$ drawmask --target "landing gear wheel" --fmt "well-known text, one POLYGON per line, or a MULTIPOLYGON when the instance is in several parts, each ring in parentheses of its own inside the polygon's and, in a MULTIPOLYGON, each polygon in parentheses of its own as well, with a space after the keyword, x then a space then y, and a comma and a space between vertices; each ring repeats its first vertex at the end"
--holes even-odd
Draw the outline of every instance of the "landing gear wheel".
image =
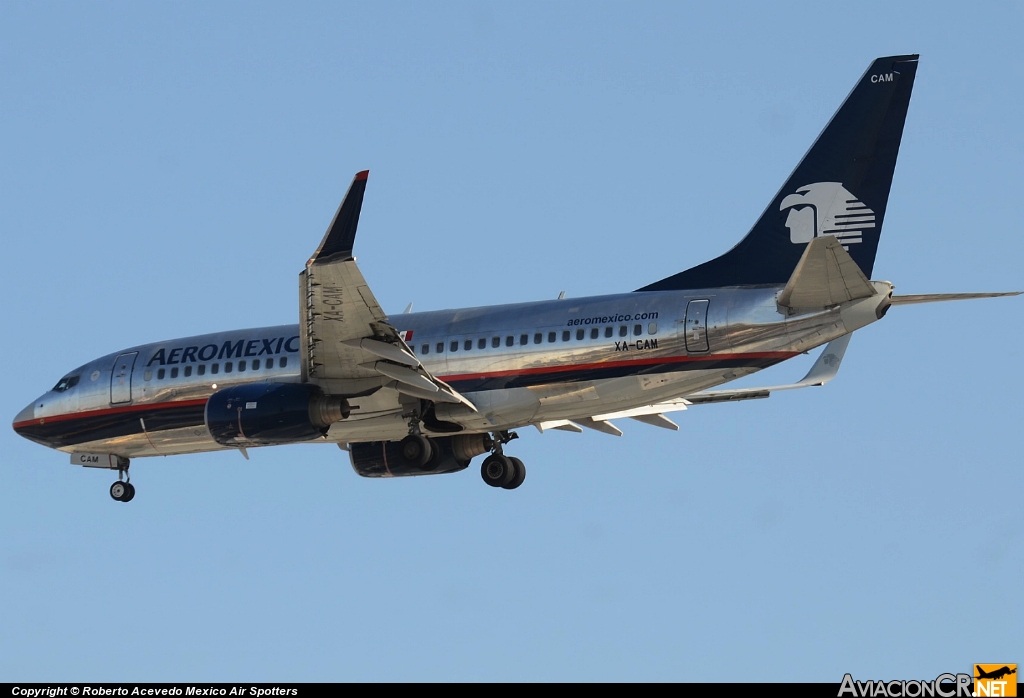
POLYGON ((110 495, 114 500, 123 502, 128 500, 125 498, 128 496, 130 484, 121 481, 117 481, 112 484, 110 488, 110 495))
POLYGON ((430 441, 424 436, 417 434, 410 434, 400 441, 401 452, 404 459, 413 466, 419 468, 423 468, 430 461, 433 454, 430 441))
POLYGON ((481 475, 485 483, 493 487, 504 487, 512 480, 516 473, 515 467, 509 458, 501 454, 492 454, 485 459, 481 467, 481 475))
POLYGON ((134 485, 130 483, 125 483, 127 492, 121 501, 125 502, 129 502, 134 498, 135 494, 135 490, 134 485))
POLYGON ((518 488, 524 482, 526 475, 526 469, 524 463, 519 459, 515 457, 508 457, 508 460, 514 465, 514 474, 510 481, 502 486, 505 489, 510 490, 518 488))

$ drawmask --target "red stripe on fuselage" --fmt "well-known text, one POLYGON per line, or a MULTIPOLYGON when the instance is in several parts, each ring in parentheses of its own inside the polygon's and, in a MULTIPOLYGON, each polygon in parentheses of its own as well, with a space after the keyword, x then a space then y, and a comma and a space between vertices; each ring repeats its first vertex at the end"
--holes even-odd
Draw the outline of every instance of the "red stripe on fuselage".
MULTIPOLYGON (((797 352, 754 352, 733 354, 714 354, 703 356, 676 356, 570 365, 561 365, 490 372, 446 375, 438 377, 445 382, 524 375, 532 375, 604 368, 715 361, 741 359, 787 359, 797 355, 797 352)), ((205 405, 207 398, 190 400, 156 403, 145 403, 87 411, 61 414, 14 423, 13 428, 17 429, 22 427, 61 421, 151 410, 169 409, 205 405)))
POLYGON ((33 419, 13 424, 13 428, 28 426, 75 419, 96 417, 122 413, 127 413, 151 410, 167 409, 205 405, 207 398, 200 399, 157 403, 146 403, 79 412, 68 413, 33 419))
POLYGON ((587 364, 561 365, 532 368, 516 369, 505 371, 444 375, 438 377, 445 382, 524 375, 535 375, 547 373, 557 373, 578 370, 588 370, 604 368, 615 368, 634 365, 638 366, 677 363, 704 362, 741 359, 787 359, 796 356, 798 352, 754 352, 752 353, 726 354, 714 354, 703 356, 673 356, 634 360, 612 361, 587 364))

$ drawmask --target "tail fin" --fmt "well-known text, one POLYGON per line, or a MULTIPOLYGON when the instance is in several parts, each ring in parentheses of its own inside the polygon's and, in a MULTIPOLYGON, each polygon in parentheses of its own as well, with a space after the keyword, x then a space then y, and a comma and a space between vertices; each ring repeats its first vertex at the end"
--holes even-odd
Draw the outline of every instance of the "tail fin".
POLYGON ((919 58, 915 55, 880 58, 874 61, 747 235, 733 249, 715 259, 649 285, 637 290, 652 291, 787 283, 807 245, 814 237, 836 236, 867 277, 871 275, 919 58))

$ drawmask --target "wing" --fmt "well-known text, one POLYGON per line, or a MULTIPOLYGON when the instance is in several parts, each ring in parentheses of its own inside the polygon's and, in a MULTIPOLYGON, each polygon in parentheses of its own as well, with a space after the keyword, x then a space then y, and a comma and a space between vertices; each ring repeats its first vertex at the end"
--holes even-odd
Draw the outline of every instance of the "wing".
POLYGON ((803 379, 795 383, 782 385, 742 389, 710 391, 703 391, 683 397, 654 404, 605 414, 597 414, 584 419, 556 420, 539 423, 535 425, 541 432, 552 429, 580 432, 585 427, 613 435, 622 435, 621 431, 610 422, 614 419, 629 418, 654 426, 675 430, 680 428, 664 414, 684 410, 692 405, 728 402, 769 397, 772 392, 824 385, 836 376, 852 335, 848 334, 829 342, 803 379))
POLYGON ((303 381, 319 385, 327 394, 356 397, 371 394, 384 387, 409 396, 441 402, 460 402, 472 407, 470 402, 425 370, 383 311, 357 266, 352 252, 368 175, 368 170, 357 174, 321 243, 300 274, 300 334, 303 381))

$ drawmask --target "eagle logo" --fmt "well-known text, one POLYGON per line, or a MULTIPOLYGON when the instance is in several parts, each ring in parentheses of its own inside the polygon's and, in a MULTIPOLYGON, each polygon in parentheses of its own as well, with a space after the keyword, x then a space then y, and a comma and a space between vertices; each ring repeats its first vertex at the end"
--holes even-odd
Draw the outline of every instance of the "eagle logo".
POLYGON ((797 193, 786 196, 780 204, 780 211, 790 210, 785 223, 790 231, 790 241, 795 244, 806 244, 816 237, 828 235, 837 237, 846 250, 852 244, 861 243, 863 230, 875 228, 875 213, 860 201, 839 182, 819 182, 797 188, 797 193))

